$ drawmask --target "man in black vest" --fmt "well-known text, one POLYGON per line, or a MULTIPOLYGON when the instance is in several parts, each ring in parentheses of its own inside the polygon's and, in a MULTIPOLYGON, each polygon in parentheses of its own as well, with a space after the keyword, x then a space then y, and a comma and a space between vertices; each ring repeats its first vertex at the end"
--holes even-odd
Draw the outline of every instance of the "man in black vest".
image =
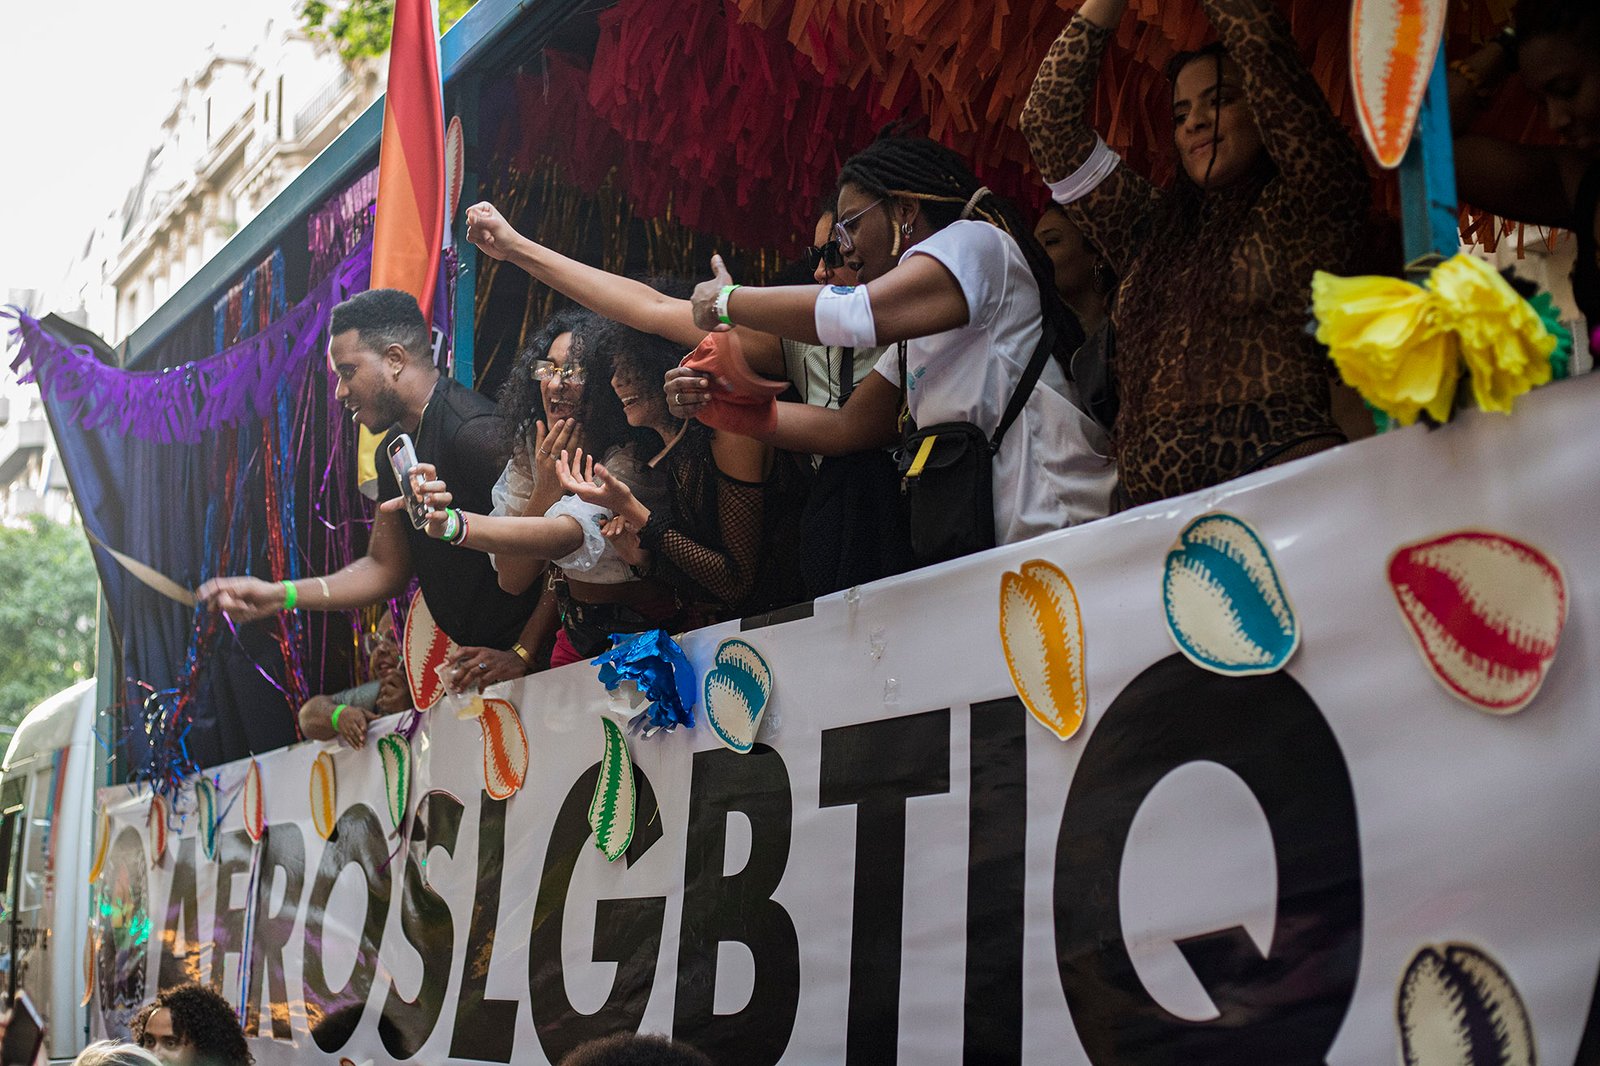
MULTIPOLYGON (((432 362, 429 327, 410 293, 381 288, 362 293, 333 308, 328 363, 338 380, 336 396, 362 426, 386 434, 377 463, 380 500, 401 495, 387 456, 387 446, 403 432, 412 436, 418 460, 432 463, 449 481, 459 507, 484 514, 492 509, 491 490, 505 464, 502 427, 492 400, 440 374, 432 362)), ((249 621, 285 609, 345 610, 374 604, 399 595, 414 572, 438 627, 465 649, 462 683, 476 686, 526 672, 531 663, 531 618, 538 599, 539 585, 518 596, 503 592, 486 553, 455 548, 414 528, 403 510, 376 514, 366 556, 329 575, 275 583, 247 576, 214 578, 200 588, 199 597, 237 621, 249 621)))

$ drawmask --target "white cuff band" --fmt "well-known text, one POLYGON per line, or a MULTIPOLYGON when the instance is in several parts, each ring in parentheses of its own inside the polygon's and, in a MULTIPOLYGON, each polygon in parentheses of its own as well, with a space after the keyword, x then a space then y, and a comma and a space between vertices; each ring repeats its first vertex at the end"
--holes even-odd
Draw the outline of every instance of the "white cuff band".
POLYGON ((1079 200, 1097 188, 1114 170, 1121 161, 1121 157, 1107 146, 1103 139, 1097 134, 1095 147, 1087 159, 1074 173, 1059 181, 1048 184, 1055 202, 1065 205, 1079 200))
POLYGON ((829 286, 820 292, 815 305, 815 323, 819 339, 823 345, 865 348, 877 346, 875 322, 866 285, 853 287, 829 286))

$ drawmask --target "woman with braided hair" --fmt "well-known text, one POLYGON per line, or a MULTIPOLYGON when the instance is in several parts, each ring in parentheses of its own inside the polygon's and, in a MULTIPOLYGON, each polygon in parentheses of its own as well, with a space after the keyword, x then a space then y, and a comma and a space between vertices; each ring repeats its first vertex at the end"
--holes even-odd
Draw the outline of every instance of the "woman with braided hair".
MULTIPOLYGON (((927 138, 886 135, 847 161, 840 173, 835 237, 858 286, 745 288, 733 284, 719 257, 713 257, 714 279, 697 287, 693 299, 696 323, 707 330, 741 325, 810 343, 889 347, 873 369, 837 411, 789 403, 737 407, 711 402, 710 381, 685 369, 669 375, 668 389, 680 407, 707 421, 793 451, 838 456, 885 446, 897 439, 902 397, 909 417, 919 426, 967 422, 989 437, 1000 425, 1014 392, 1025 399, 992 463, 992 543, 1010 543, 1107 514, 1116 476, 1103 432, 1078 406, 1065 366, 1083 337, 1055 292, 1053 266, 1013 206, 985 189, 956 154, 927 138), (1040 350, 1047 353, 1035 387, 1023 388, 1026 369, 1040 350)), ((937 561, 919 549, 919 562, 937 561)))
POLYGON ((1333 415, 1330 363, 1304 327, 1312 271, 1347 272, 1360 248, 1368 214, 1369 186, 1361 156, 1332 113, 1272 0, 1200 0, 1221 41, 1171 64, 1173 138, 1181 166, 1173 188, 1163 190, 1123 165, 1087 121, 1102 53, 1124 14, 1127 0, 1086 0, 1044 58, 1021 118, 1039 169, 1071 220, 1108 259, 1120 282, 1113 318, 1116 335, 1117 453, 1123 490, 1135 505, 1192 492, 1268 465, 1321 450, 1346 439, 1333 415))

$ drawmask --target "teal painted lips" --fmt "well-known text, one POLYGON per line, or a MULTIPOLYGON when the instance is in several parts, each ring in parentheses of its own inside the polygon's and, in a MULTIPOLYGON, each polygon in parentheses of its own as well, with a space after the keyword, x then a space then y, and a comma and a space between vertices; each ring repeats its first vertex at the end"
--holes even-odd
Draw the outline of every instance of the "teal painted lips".
POLYGON ((748 753, 753 747, 761 718, 770 700, 773 687, 772 673, 764 659, 753 646, 738 638, 728 638, 718 648, 713 669, 704 676, 702 694, 707 720, 718 737, 729 748, 740 753, 748 753))
POLYGON ((1166 558, 1163 582, 1163 605, 1169 633, 1180 651, 1199 667, 1224 675, 1243 676, 1279 671, 1297 649, 1301 637, 1296 616, 1265 543, 1246 522, 1230 514, 1216 513, 1200 517, 1187 525, 1166 558))

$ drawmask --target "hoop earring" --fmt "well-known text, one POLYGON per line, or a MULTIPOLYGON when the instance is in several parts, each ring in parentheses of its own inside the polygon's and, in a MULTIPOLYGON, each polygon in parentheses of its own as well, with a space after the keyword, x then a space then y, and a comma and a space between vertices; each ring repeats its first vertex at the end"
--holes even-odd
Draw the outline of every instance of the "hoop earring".
POLYGON ((911 236, 913 227, 909 222, 903 222, 899 227, 901 235, 905 238, 909 238, 911 236))

